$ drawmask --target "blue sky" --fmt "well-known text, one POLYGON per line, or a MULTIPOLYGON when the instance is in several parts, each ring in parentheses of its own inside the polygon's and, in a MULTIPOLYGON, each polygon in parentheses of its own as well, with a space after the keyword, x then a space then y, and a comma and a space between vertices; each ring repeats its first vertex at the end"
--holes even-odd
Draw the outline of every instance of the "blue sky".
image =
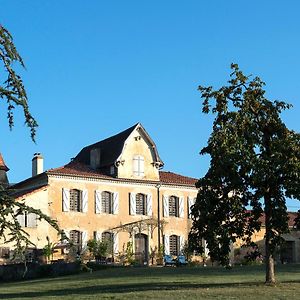
MULTIPOLYGON (((211 118, 201 114, 201 101, 197 85, 212 85, 217 88, 228 80, 230 62, 236 62, 246 74, 258 75, 267 83, 266 90, 270 99, 284 100, 294 105, 293 109, 283 114, 283 118, 289 127, 299 132, 300 99, 299 82, 300 58, 300 2, 296 0, 286 1, 175 1, 145 1, 55 0, 49 1, 1 0, 0 21, 13 35, 15 43, 25 62, 27 70, 21 72, 28 93, 30 107, 39 124, 36 145, 31 142, 20 112, 15 113, 15 127, 11 133, 7 127, 5 105, 0 103, 0 117, 1 151, 10 170, 9 177, 13 183, 31 176, 31 161, 33 153, 40 152, 44 155, 46 169, 57 167, 68 163, 83 147, 126 129, 136 123, 141 122, 155 142, 167 170, 198 178, 204 175, 208 167, 208 158, 199 156, 200 149, 204 146, 211 131, 211 118)), ((295 210, 300 207, 297 201, 289 201, 289 208, 295 210)))

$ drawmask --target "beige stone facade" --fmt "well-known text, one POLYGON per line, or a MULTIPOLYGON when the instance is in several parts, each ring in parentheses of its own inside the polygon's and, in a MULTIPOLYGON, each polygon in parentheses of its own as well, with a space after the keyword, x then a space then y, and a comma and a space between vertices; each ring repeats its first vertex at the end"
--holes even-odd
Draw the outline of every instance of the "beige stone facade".
MULTIPOLYGON (((181 252, 188 235, 191 224, 189 217, 189 211, 196 197, 195 179, 170 172, 161 171, 163 163, 159 157, 155 144, 140 123, 115 136, 84 148, 72 162, 60 168, 49 170, 19 183, 15 187, 19 193, 18 200, 24 201, 31 206, 39 209, 57 221, 59 226, 69 236, 75 232, 80 234, 80 242, 84 250, 88 239, 101 239, 104 233, 110 233, 113 241, 113 250, 111 256, 116 260, 118 256, 126 247, 128 241, 132 242, 134 251, 145 261, 149 261, 149 253, 154 249, 158 250, 159 244, 164 245, 166 253, 177 254, 181 252), (158 234, 158 223, 161 227, 158 234)), ((47 244, 46 236, 52 242, 60 244, 58 233, 44 221, 37 221, 36 226, 24 227, 39 250, 47 244)), ((60 256, 65 254, 59 251, 60 256)))

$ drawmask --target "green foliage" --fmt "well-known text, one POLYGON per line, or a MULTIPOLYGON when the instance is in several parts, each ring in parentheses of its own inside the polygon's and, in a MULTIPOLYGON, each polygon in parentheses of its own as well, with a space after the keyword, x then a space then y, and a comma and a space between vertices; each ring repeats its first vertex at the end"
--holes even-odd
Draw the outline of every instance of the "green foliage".
POLYGON ((203 99, 203 114, 211 113, 215 115, 212 132, 207 145, 199 152, 203 155, 207 154, 211 157, 209 171, 196 183, 199 190, 196 202, 192 209, 193 225, 189 237, 192 247, 201 252, 205 251, 199 241, 206 239, 210 257, 224 265, 229 265, 230 244, 241 238, 245 244, 250 243, 252 234, 261 228, 261 216, 265 213, 266 235, 266 256, 272 257, 277 246, 281 241, 281 234, 289 232, 287 210, 285 202, 286 197, 300 199, 300 135, 287 128, 280 118, 280 114, 284 109, 289 109, 291 105, 278 101, 270 101, 265 97, 264 82, 257 77, 253 78, 244 75, 236 64, 231 64, 232 72, 228 85, 214 91, 212 87, 198 87, 203 99))
MULTIPOLYGON (((12 129, 14 122, 14 110, 16 106, 20 107, 23 111, 25 123, 30 128, 31 139, 35 142, 35 138, 37 123, 29 111, 27 95, 21 78, 12 67, 19 63, 24 68, 24 63, 15 46, 11 34, 0 24, 0 64, 2 77, 6 78, 2 84, 0 81, 0 98, 4 100, 7 103, 8 121, 10 129, 12 129)), ((23 258, 27 247, 33 245, 27 232, 23 230, 17 219, 18 215, 33 213, 37 215, 38 220, 45 220, 58 231, 58 234, 62 234, 56 222, 43 213, 39 209, 35 209, 26 205, 20 201, 16 201, 14 197, 14 191, 8 189, 0 184, 0 235, 2 240, 6 243, 12 243, 15 249, 14 253, 14 257, 23 258)))
POLYGON ((43 250, 43 254, 46 258, 48 261, 52 258, 53 258, 54 249, 57 244, 58 243, 54 243, 50 242, 50 240, 48 236, 45 238, 47 239, 47 243, 44 247, 43 250))
POLYGON ((44 214, 41 210, 30 207, 26 205, 21 201, 16 201, 12 195, 13 191, 8 190, 0 185, 0 235, 4 243, 12 243, 15 249, 14 256, 19 258, 24 256, 24 252, 28 246, 35 246, 30 240, 30 235, 23 229, 18 221, 18 216, 20 215, 32 213, 36 214, 38 221, 44 220, 50 224, 54 228, 58 231, 58 234, 62 234, 62 233, 58 226, 56 221, 44 214))
POLYGON ((95 258, 99 257, 103 257, 107 256, 109 247, 109 241, 99 241, 95 239, 92 239, 87 242, 87 244, 88 250, 92 253, 95 258))
POLYGON ((130 265, 134 264, 135 261, 133 247, 133 243, 129 241, 128 243, 127 241, 126 252, 125 250, 126 263, 130 265))
POLYGON ((0 96, 7 104, 8 119, 10 130, 14 124, 14 110, 16 106, 21 107, 23 111, 25 123, 30 129, 31 135, 32 140, 36 139, 35 138, 37 123, 29 111, 27 94, 21 78, 15 71, 12 67, 17 63, 24 67, 24 63, 15 46, 11 34, 0 24, 0 64, 2 64, 2 71, 7 74, 7 76, 4 82, 0 84, 0 96))

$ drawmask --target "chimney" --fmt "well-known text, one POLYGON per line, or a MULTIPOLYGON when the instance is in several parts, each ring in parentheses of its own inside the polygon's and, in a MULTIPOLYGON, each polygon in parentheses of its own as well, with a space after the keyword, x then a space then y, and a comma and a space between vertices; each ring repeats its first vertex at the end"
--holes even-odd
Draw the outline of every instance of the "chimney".
POLYGON ((34 153, 34 156, 32 160, 32 176, 35 176, 39 174, 43 173, 43 158, 41 154, 42 153, 34 153))

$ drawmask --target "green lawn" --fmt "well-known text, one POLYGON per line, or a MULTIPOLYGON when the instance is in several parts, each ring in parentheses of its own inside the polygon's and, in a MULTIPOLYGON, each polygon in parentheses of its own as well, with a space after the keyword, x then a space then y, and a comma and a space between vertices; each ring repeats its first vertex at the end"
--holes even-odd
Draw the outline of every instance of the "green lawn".
POLYGON ((300 299, 300 265, 286 265, 276 267, 278 284, 274 287, 264 286, 264 266, 250 266, 236 267, 230 270, 219 268, 188 267, 176 268, 171 267, 143 268, 134 267, 105 269, 100 271, 56 278, 49 278, 29 281, 0 284, 0 299, 7 299, 124 299, 159 299, 163 298, 170 299, 282 299, 300 299))

